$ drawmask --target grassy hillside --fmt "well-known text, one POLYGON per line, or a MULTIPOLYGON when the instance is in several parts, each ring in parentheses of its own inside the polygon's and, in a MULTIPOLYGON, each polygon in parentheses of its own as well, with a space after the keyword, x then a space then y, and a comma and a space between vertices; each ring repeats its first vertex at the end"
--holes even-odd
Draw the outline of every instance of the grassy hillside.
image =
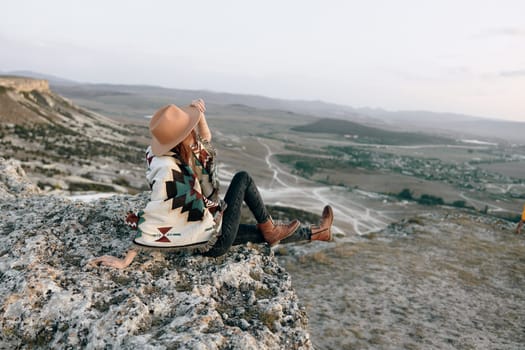
POLYGON ((0 157, 17 159, 22 162, 22 166, 34 182, 44 189, 67 189, 71 191, 94 190, 124 191, 128 188, 134 191, 143 186, 143 155, 149 137, 146 126, 127 123, 123 124, 80 107, 47 88, 47 82, 37 80, 5 77, 0 77, 0 157))
POLYGON ((302 132, 335 134, 340 135, 349 135, 354 136, 354 141, 362 143, 369 143, 391 145, 407 145, 430 144, 452 144, 457 142, 455 140, 443 137, 419 133, 407 132, 395 132, 367 126, 353 122, 337 119, 333 119, 325 118, 312 123, 301 126, 293 127, 292 130, 302 132))

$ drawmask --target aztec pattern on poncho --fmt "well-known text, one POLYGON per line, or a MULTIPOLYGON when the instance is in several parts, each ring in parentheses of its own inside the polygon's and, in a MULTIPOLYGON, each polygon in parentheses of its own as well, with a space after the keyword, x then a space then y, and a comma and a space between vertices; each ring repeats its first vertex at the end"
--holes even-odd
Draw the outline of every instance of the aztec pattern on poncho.
POLYGON ((205 208, 202 194, 196 190, 195 182, 199 181, 190 166, 180 164, 181 172, 174 169, 171 170, 173 179, 173 181, 167 181, 165 182, 167 198, 172 201, 172 209, 182 208, 182 213, 188 212, 188 221, 196 221, 201 220, 204 214, 204 208, 205 208))
POLYGON ((196 146, 192 147, 192 150, 194 154, 196 163, 196 170, 204 197, 205 201, 208 199, 215 202, 218 202, 219 183, 217 174, 218 174, 216 163, 216 151, 209 141, 199 140, 196 146))
POLYGON ((214 160, 215 152, 199 141, 198 148, 193 150, 195 163, 194 169, 182 161, 177 153, 172 152, 160 157, 154 156, 149 147, 147 153, 147 161, 148 165, 147 178, 152 190, 151 199, 139 216, 138 233, 134 240, 137 246, 178 248, 199 247, 209 249, 220 233, 220 223, 214 220, 215 213, 220 212, 220 201, 218 195, 218 183, 216 179, 214 160))

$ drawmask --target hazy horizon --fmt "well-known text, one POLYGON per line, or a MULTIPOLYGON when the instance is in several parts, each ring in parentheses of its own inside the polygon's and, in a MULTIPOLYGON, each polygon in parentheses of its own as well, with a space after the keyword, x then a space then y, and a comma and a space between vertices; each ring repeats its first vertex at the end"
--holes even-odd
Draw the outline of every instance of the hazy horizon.
POLYGON ((522 20, 525 3, 518 1, 473 1, 428 3, 406 0, 394 3, 378 0, 365 3, 332 1, 247 3, 239 1, 204 1, 194 4, 158 1, 154 4, 136 1, 93 2, 81 4, 58 0, 43 3, 35 1, 6 3, 6 14, 0 24, 0 44, 3 48, 0 71, 33 71, 83 82, 152 85, 183 89, 236 93, 297 100, 317 100, 360 108, 365 107, 389 110, 421 110, 525 121, 525 102, 521 96, 525 85, 525 26, 522 20))

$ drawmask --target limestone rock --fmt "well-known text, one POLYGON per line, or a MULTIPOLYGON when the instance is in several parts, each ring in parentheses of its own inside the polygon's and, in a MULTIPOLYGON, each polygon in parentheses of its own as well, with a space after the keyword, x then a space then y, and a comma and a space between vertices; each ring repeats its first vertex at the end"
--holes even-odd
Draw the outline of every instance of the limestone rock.
POLYGON ((42 92, 50 92, 48 80, 19 77, 11 76, 0 76, 0 86, 4 86, 12 89, 18 92, 27 92, 35 90, 42 92))
POLYGON ((176 348, 199 349, 308 349, 312 347, 307 330, 307 316, 291 286, 290 275, 276 262, 270 249, 263 245, 235 247, 223 257, 217 259, 179 253, 141 253, 129 268, 121 270, 104 267, 92 267, 86 264, 91 258, 105 254, 122 255, 128 247, 132 233, 122 221, 126 211, 140 208, 147 199, 147 194, 132 196, 116 196, 90 203, 76 202, 65 198, 49 196, 30 196, 33 190, 24 180, 15 163, 0 161, 2 169, 1 187, 3 195, 0 205, 3 215, 0 225, 0 348, 169 349, 176 348))
POLYGON ((38 194, 40 191, 27 177, 19 161, 14 159, 6 160, 0 156, 0 199, 11 198, 18 196, 24 196, 38 194))

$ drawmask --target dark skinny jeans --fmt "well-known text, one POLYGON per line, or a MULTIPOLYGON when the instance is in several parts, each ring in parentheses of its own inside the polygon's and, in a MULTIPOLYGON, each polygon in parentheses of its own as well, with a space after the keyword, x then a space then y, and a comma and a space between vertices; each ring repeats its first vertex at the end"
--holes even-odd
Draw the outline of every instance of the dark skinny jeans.
MULTIPOLYGON (((224 200, 227 204, 227 208, 223 214, 222 233, 215 244, 205 255, 216 257, 225 254, 229 249, 233 245, 243 244, 248 242, 259 243, 265 242, 263 235, 254 225, 240 223, 241 209, 243 202, 246 203, 258 223, 262 223, 269 219, 270 215, 266 208, 259 192, 250 175, 246 171, 242 171, 235 174, 226 193, 224 200)), ((311 236, 311 231, 310 227, 302 227, 296 230, 294 234, 286 239, 286 243, 304 240, 309 240, 311 236)))

